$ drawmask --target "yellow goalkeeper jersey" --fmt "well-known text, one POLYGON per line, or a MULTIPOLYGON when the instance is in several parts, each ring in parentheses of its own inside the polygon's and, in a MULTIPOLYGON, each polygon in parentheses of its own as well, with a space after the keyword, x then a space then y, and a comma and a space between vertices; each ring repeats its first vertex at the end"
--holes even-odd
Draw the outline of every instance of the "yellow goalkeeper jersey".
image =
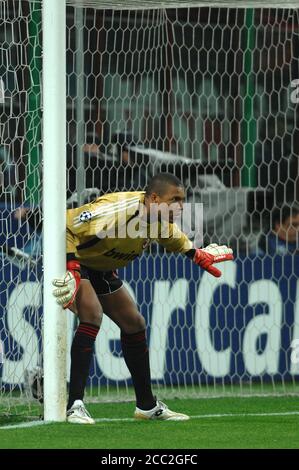
POLYGON ((167 223, 166 225, 159 222, 148 223, 140 217, 145 197, 145 192, 120 192, 106 194, 89 203, 77 208, 67 210, 67 254, 73 253, 82 265, 100 271, 108 271, 123 267, 140 255, 143 251, 152 241, 156 241, 171 252, 186 252, 193 247, 192 243, 176 224, 167 223))

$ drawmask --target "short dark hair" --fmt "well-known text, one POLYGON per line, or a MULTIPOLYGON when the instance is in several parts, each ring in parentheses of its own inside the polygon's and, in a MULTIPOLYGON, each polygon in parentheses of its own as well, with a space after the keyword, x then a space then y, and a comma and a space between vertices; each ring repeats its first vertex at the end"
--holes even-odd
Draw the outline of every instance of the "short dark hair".
POLYGON ((286 205, 279 208, 274 209, 274 210, 272 214, 272 229, 275 229, 276 224, 284 224, 289 217, 294 217, 299 214, 299 207, 296 205, 292 206, 288 206, 286 205))
POLYGON ((158 173, 151 178, 145 190, 146 192, 146 196, 148 196, 155 192, 160 196, 164 195, 168 186, 170 186, 183 187, 183 183, 174 175, 170 173, 158 173))

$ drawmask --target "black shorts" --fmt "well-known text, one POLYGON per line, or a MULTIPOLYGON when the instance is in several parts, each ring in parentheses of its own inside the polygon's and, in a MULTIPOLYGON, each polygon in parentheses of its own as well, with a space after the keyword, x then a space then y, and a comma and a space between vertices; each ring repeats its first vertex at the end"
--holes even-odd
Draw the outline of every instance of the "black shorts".
POLYGON ((124 284, 118 276, 116 271, 97 271, 86 267, 81 265, 81 279, 88 279, 92 285, 97 295, 102 295, 111 294, 120 288, 124 284))

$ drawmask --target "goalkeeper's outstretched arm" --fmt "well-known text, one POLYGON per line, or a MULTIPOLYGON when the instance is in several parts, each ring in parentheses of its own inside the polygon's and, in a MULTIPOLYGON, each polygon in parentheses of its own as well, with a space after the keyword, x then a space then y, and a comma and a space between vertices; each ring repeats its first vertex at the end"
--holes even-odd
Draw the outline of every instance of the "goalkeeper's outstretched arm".
POLYGON ((185 254, 190 258, 198 265, 203 269, 211 274, 216 277, 220 277, 222 274, 220 270, 213 265, 217 263, 225 261, 233 260, 233 250, 225 245, 210 244, 206 248, 200 249, 194 249, 188 250, 185 254))
POLYGON ((171 224, 168 229, 169 233, 167 238, 162 237, 158 240, 160 244, 170 252, 179 252, 183 253, 195 262, 195 263, 215 277, 220 277, 222 274, 220 270, 213 265, 216 263, 233 260, 233 250, 225 245, 211 244, 205 248, 200 249, 198 248, 194 248, 192 243, 184 233, 180 231, 176 224, 171 224))

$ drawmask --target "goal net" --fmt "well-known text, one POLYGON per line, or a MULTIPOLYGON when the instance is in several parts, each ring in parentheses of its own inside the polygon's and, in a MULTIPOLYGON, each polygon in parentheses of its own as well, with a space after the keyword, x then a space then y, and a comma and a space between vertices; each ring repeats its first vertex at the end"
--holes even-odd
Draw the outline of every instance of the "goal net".
MULTIPOLYGON (((221 267, 224 276, 216 280, 180 255, 167 254, 157 244, 151 244, 140 258, 118 272, 146 320, 153 387, 159 397, 222 396, 227 394, 298 393, 299 293, 298 273, 299 187, 299 113, 299 23, 295 2, 270 2, 232 2, 111 2, 67 0, 67 97, 67 117, 61 116, 61 126, 67 125, 67 205, 74 208, 107 192, 143 190, 151 176, 160 171, 173 172, 184 182, 188 204, 203 204, 203 244, 226 243, 234 249, 236 260, 221 267)), ((1 209, 1 249, 0 356, 1 412, 39 414, 37 406, 43 374, 42 345, 42 215, 41 211, 42 185, 40 173, 42 162, 42 14, 40 1, 0 1, 1 209)), ((133 399, 132 382, 121 352, 119 328, 105 316, 97 339, 86 396, 95 401, 133 399)), ((68 318, 68 343, 69 349, 77 320, 67 311, 68 318)))
POLYGON ((42 297, 41 218, 40 208, 41 192, 41 180, 40 176, 41 154, 42 99, 41 90, 42 57, 41 34, 41 2, 1 1, 0 1, 0 210, 0 260, 1 266, 0 287, 0 422, 8 414, 35 416, 41 412, 32 395, 33 388, 25 386, 34 380, 33 370, 38 371, 42 366, 42 297))

